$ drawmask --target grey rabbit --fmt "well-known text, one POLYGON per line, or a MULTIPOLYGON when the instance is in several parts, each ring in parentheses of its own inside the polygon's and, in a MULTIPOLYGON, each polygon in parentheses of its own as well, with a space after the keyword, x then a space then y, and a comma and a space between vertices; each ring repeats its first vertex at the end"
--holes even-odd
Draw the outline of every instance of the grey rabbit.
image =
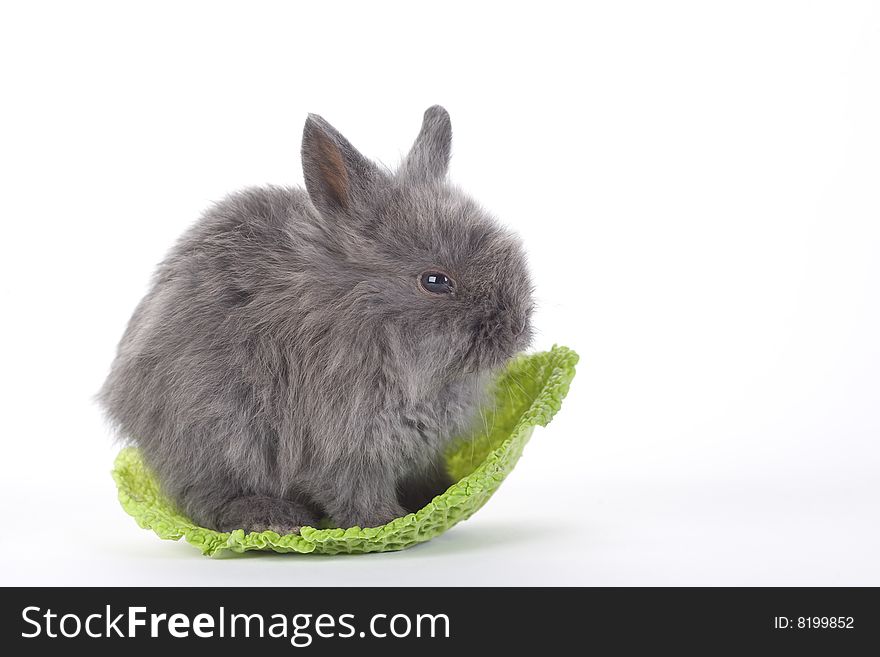
POLYGON ((442 462, 443 449, 477 420, 492 375, 531 340, 532 291, 522 242, 446 180, 451 144, 451 124, 447 111, 437 105, 427 110, 415 144, 394 173, 365 158, 323 118, 310 114, 303 129, 302 158, 306 190, 272 186, 242 190, 211 207, 179 240, 155 272, 151 287, 131 318, 98 398, 119 436, 136 444, 168 497, 196 523, 217 530, 294 532, 327 516, 336 527, 375 527, 422 507, 451 484, 442 462))

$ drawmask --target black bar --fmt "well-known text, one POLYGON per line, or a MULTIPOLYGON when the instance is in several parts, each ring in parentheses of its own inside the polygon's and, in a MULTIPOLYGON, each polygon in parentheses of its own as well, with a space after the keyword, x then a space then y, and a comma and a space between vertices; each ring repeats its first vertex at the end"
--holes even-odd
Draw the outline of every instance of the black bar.
POLYGON ((589 589, 527 588, 344 588, 128 588, 3 588, 0 624, 4 648, 63 647, 73 642, 92 654, 115 653, 134 643, 171 652, 189 650, 198 645, 218 654, 226 651, 239 653, 250 644, 293 650, 293 633, 298 647, 332 653, 368 649, 391 654, 448 654, 448 650, 480 651, 479 646, 492 645, 491 653, 541 651, 567 646, 584 653, 602 646, 622 651, 651 646, 714 654, 719 649, 766 650, 809 649, 847 655, 850 649, 880 646, 880 599, 875 588, 593 588, 589 589), (135 613, 135 637, 127 638, 130 607, 145 607, 135 613), (176 620, 175 631, 189 636, 175 639, 167 623, 172 614, 185 614, 176 620), (233 614, 262 614, 262 639, 259 618, 231 620, 233 614), (166 615, 155 621, 156 638, 150 636, 154 622, 150 614, 166 615), (268 637, 271 625, 286 636, 268 637), (110 637, 87 637, 86 629, 110 637), (60 633, 74 634, 79 626, 78 636, 67 638, 60 633), (212 637, 197 637, 196 622, 201 633, 212 637), (245 624, 251 636, 243 637, 245 624), (237 629, 231 637, 230 622, 237 629))

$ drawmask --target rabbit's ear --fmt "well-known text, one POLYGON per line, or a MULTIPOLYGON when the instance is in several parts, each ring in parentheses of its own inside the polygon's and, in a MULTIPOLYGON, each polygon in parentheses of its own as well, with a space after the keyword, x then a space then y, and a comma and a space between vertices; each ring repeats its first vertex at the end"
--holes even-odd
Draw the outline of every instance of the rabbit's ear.
POLYGON ((422 126, 413 146, 400 167, 400 175, 422 182, 428 182, 443 179, 446 175, 450 159, 452 131, 450 118, 448 113, 442 106, 436 105, 431 107, 425 112, 422 126))
POLYGON ((375 164, 362 155, 337 131, 323 118, 315 114, 309 114, 304 127, 302 146, 302 159, 306 188, 313 203, 322 214, 344 212, 352 208, 359 201, 368 198, 375 184, 384 175, 375 164))

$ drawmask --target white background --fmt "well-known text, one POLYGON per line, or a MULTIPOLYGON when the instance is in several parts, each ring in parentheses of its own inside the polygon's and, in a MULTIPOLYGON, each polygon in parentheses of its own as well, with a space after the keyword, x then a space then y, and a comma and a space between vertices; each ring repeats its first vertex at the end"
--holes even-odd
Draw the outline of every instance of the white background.
POLYGON ((880 447, 880 9, 867 2, 600 3, 427 3, 151 2, 5 3, 0 13, 1 379, 0 576, 2 584, 273 584, 880 585, 880 447), (438 102, 451 112, 455 136, 451 177, 522 235, 528 247, 540 301, 536 349, 564 343, 581 353, 580 370, 563 409, 549 428, 537 431, 513 475, 481 513, 441 537, 404 553, 335 558, 257 555, 211 561, 184 543, 164 542, 137 527, 118 505, 109 471, 116 448, 91 398, 102 382, 127 319, 167 248, 210 202, 246 184, 301 184, 299 145, 306 112, 322 113, 366 154, 393 166, 409 148, 426 107, 438 102))

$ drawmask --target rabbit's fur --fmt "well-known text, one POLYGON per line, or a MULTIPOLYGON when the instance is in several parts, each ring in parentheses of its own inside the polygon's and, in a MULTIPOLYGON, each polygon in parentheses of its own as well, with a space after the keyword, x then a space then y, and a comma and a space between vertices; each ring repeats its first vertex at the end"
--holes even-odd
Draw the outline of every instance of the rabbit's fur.
POLYGON ((417 509, 450 484, 440 458, 446 444, 473 423, 491 374, 529 343, 532 291, 521 243, 466 196, 445 182, 450 152, 451 124, 444 108, 429 108, 416 142, 395 174, 369 161, 322 118, 311 114, 304 127, 302 157, 307 190, 275 187, 244 190, 218 203, 185 233, 158 268, 150 290, 134 312, 99 398, 120 435, 137 444, 164 491, 194 522, 214 529, 289 532, 328 516, 336 526, 377 526, 417 509), (420 274, 429 269, 448 273, 455 283, 453 294, 431 294, 420 287, 420 274))

